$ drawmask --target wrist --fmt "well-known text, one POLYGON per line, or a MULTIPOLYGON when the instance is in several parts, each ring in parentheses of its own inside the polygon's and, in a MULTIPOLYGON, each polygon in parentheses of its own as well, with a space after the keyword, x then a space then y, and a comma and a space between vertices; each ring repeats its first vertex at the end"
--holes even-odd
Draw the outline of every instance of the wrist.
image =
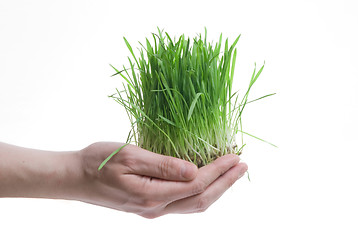
POLYGON ((81 187, 84 180, 84 175, 82 169, 82 161, 80 151, 74 151, 72 152, 65 152, 59 153, 59 157, 54 160, 53 168, 49 170, 46 174, 45 178, 47 178, 49 182, 47 189, 47 195, 43 197, 49 198, 53 198, 69 200, 77 200, 81 191, 81 187))

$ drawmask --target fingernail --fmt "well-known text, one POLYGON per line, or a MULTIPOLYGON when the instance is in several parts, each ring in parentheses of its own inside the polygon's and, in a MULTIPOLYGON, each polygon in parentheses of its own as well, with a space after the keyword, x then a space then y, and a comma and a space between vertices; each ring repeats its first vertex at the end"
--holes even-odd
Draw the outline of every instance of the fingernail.
POLYGON ((181 175, 183 178, 187 178, 187 168, 184 163, 181 168, 181 175))
POLYGON ((248 170, 248 166, 244 163, 240 163, 240 165, 242 165, 241 169, 240 170, 240 177, 244 175, 247 171, 248 170))
POLYGON ((195 177, 196 173, 196 171, 194 171, 194 167, 190 166, 186 165, 188 164, 183 164, 181 168, 181 176, 186 179, 193 179, 195 177))

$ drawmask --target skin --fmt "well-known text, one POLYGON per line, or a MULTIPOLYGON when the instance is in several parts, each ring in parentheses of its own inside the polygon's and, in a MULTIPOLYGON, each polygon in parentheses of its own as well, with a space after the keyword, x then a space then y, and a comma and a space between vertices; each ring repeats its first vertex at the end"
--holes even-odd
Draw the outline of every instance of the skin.
POLYGON ((247 171, 247 164, 241 163, 237 155, 230 154, 221 157, 210 164, 199 169, 193 164, 177 158, 156 154, 133 145, 126 146, 118 153, 99 171, 97 169, 103 160, 122 145, 121 143, 99 142, 91 145, 79 151, 65 152, 54 152, 31 149, 0 143, 0 197, 50 198, 57 199, 75 200, 123 211, 137 214, 146 218, 154 218, 171 213, 190 213, 203 212, 213 203, 247 171))

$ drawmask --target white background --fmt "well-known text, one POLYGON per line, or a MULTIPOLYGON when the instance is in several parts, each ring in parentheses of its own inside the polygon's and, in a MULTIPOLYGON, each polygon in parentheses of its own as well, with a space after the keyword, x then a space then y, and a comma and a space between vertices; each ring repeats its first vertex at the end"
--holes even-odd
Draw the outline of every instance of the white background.
POLYGON ((259 239, 358 239, 357 155, 358 113, 358 7, 356 1, 277 1, 185 1, 89 1, 20 1, 0 0, 0 141, 27 147, 50 150, 77 150, 97 141, 125 141, 129 129, 126 115, 119 105, 107 98, 121 83, 121 79, 108 77, 114 73, 109 64, 121 67, 129 54, 121 37, 125 36, 135 47, 159 27, 178 37, 182 32, 191 37, 207 28, 209 39, 216 40, 221 32, 232 41, 240 33, 236 74, 237 87, 244 89, 247 85, 255 63, 259 66, 266 62, 265 69, 252 90, 252 99, 276 91, 276 96, 246 106, 243 129, 280 146, 275 148, 246 136, 247 145, 242 158, 249 165, 251 182, 244 178, 239 181, 205 213, 189 215, 171 215, 152 220, 144 219, 138 216, 77 202, 54 200, 20 199, 0 199, 0 239, 259 239))

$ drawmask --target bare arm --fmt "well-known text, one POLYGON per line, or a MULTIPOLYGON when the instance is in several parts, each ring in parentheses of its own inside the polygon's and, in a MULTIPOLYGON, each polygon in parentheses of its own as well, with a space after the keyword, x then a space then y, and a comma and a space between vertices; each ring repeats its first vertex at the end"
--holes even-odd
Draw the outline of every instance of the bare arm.
POLYGON ((171 213, 191 213, 204 211, 224 193, 232 184, 246 172, 248 165, 239 162, 239 157, 235 155, 227 155, 220 158, 208 165, 199 169, 194 165, 183 160, 153 153, 132 145, 126 146, 108 162, 100 172, 96 169, 107 156, 122 144, 116 143, 109 143, 103 142, 93 144, 81 151, 67 152, 56 152, 28 149, 0 143, 0 197, 61 198, 59 199, 77 200, 123 211, 135 213, 144 217, 152 218, 171 213))
POLYGON ((11 145, 0 142, 0 197, 16 197, 39 198, 53 198, 72 199, 74 194, 77 190, 78 184, 81 177, 79 154, 78 152, 56 152, 36 150, 11 145))

